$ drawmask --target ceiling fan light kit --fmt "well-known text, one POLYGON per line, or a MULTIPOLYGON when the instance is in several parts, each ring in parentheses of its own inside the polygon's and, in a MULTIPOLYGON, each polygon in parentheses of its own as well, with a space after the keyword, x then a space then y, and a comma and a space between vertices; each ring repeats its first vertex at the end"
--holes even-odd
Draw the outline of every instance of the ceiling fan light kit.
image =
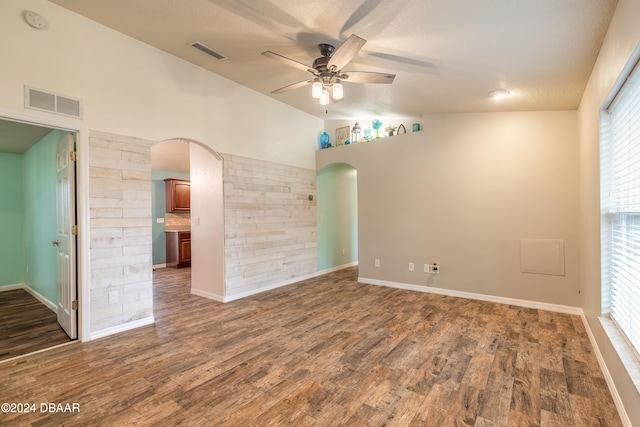
POLYGON ((312 85, 312 97, 316 99, 318 99, 322 96, 323 86, 317 78, 312 85))
POLYGON ((320 105, 321 105, 325 106, 329 104, 330 98, 328 90, 326 88, 322 90, 322 93, 319 100, 320 105))
POLYGON ((321 105, 328 105, 330 101, 339 102, 344 98, 344 90, 341 80, 356 83, 372 83, 391 84, 395 78, 395 74, 360 71, 341 71, 345 66, 355 57, 367 41, 353 33, 338 49, 329 44, 319 44, 318 48, 322 56, 314 60, 312 67, 270 51, 266 51, 261 54, 270 58, 279 60, 291 66, 311 73, 315 78, 299 82, 271 91, 275 94, 286 92, 310 84, 312 85, 312 97, 318 99, 321 105))
POLYGON ((337 81, 332 87, 332 93, 333 97, 335 100, 339 100, 343 99, 344 96, 343 87, 339 80, 337 80, 337 81))

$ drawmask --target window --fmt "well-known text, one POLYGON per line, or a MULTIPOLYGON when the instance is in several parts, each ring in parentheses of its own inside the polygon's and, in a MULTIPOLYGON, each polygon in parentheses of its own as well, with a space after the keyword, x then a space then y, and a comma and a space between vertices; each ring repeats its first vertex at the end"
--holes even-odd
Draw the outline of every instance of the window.
POLYGON ((640 68, 637 64, 607 108, 602 112, 600 122, 601 162, 602 251, 603 312, 609 315, 622 331, 636 352, 640 354, 640 68))

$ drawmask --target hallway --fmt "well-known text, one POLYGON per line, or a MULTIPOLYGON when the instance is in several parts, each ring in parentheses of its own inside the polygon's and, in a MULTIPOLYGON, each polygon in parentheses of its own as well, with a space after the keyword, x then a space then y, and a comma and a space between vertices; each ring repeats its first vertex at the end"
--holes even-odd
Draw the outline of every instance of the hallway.
POLYGON ((56 314, 22 288, 8 291, 0 292, 0 333, 0 361, 48 348, 71 341, 57 322, 56 314))

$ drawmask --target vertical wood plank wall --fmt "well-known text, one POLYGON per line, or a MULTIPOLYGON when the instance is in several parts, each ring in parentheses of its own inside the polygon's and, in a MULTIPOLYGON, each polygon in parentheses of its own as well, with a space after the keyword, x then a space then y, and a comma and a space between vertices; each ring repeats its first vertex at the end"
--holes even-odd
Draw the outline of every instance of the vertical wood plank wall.
POLYGON ((228 154, 222 154, 224 162, 225 244, 226 296, 229 297, 288 282, 317 272, 316 185, 316 171, 228 154), (309 195, 313 195, 313 200, 309 201, 309 195))
POLYGON ((91 131, 89 138, 89 182, 91 289, 90 326, 92 334, 102 330, 153 316, 152 271, 151 157, 150 149, 153 142, 135 138, 126 137, 91 131), (109 304, 108 296, 109 291, 118 291, 118 303, 109 304))

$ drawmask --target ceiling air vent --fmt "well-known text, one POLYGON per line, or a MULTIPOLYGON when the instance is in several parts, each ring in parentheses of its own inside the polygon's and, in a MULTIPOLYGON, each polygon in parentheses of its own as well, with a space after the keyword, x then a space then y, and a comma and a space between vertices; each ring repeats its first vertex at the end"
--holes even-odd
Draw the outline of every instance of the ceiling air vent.
POLYGON ((195 42, 191 44, 191 46, 219 60, 224 60, 228 58, 217 52, 203 44, 199 42, 195 42))
POLYGON ((82 118, 82 104, 81 100, 76 99, 41 90, 26 86, 25 87, 25 108, 33 109, 76 118, 82 118))

